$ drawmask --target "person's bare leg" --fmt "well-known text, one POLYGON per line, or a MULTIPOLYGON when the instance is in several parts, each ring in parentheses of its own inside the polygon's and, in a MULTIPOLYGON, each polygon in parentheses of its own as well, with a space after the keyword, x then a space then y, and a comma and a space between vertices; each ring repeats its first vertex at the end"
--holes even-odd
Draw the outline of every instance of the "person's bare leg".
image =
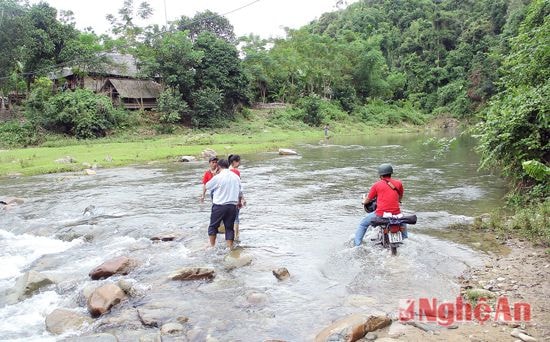
POLYGON ((229 249, 233 249, 233 242, 235 241, 231 240, 226 240, 227 246, 229 249))
POLYGON ((211 247, 214 247, 216 242, 216 235, 209 235, 209 242, 211 247))
POLYGON ((239 240, 239 225, 240 224, 236 223, 234 225, 234 234, 235 240, 239 240))

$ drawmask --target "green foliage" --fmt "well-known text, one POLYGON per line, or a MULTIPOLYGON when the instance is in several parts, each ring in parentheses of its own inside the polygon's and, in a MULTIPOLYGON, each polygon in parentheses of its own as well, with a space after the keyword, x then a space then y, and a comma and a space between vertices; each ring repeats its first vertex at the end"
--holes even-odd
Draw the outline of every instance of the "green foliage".
POLYGON ((550 29, 550 2, 543 0, 534 0, 529 7, 525 19, 520 26, 517 36, 510 40, 510 54, 504 59, 501 71, 503 75, 502 90, 492 101, 482 117, 482 121, 477 127, 476 131, 480 136, 480 144, 478 148, 482 157, 482 167, 498 167, 515 183, 516 193, 511 196, 512 201, 516 201, 522 193, 525 199, 519 198, 519 202, 543 200, 548 197, 549 177, 542 177, 542 170, 546 170, 550 162, 550 119, 548 115, 550 108, 548 100, 550 96, 550 49, 546 43, 550 29))
POLYGON ((248 96, 247 91, 248 81, 242 69, 237 50, 235 46, 209 32, 202 32, 197 36, 194 46, 194 50, 202 52, 203 57, 195 70, 195 91, 198 89, 211 89, 216 88, 220 90, 223 98, 223 109, 227 116, 232 119, 232 114, 238 105, 248 103, 248 96))
POLYGON ((547 179, 550 175, 550 167, 547 166, 536 160, 531 160, 522 162, 523 169, 527 175, 539 181, 543 181, 547 179))
POLYGON ((522 165, 522 161, 533 160, 538 160, 546 163, 550 157, 550 147, 548 143, 550 136, 550 124, 548 114, 550 110, 548 99, 550 95, 550 83, 543 86, 534 88, 525 86, 513 88, 498 96, 491 104, 484 117, 484 121, 477 125, 477 131, 480 135, 480 143, 478 148, 482 156, 482 167, 499 166, 503 171, 505 175, 520 181, 525 175, 522 165))
POLYGON ((538 244, 548 247, 550 247, 550 201, 546 200, 543 202, 532 206, 519 209, 507 227, 510 230, 519 232, 519 234, 528 238, 538 244))
POLYGON ((8 121, 0 124, 0 147, 5 148, 21 147, 21 146, 25 147, 29 146, 36 145, 43 141, 43 135, 37 130, 35 126, 29 123, 21 123, 17 121, 8 121))
POLYGON ((432 148, 434 153, 434 159, 439 159, 450 151, 452 145, 456 140, 456 138, 447 138, 443 137, 441 138, 431 137, 424 142, 423 145, 432 148))
POLYGON ((396 125, 405 122, 418 125, 425 122, 425 116, 408 103, 405 103, 400 106, 393 104, 388 104, 381 100, 375 100, 358 108, 354 113, 359 119, 365 122, 377 125, 396 125))
POLYGON ((46 78, 38 78, 34 83, 30 94, 28 99, 25 104, 25 115, 27 119, 31 122, 35 124, 40 125, 44 124, 43 118, 45 113, 48 100, 53 96, 52 86, 53 88, 53 82, 46 78))
POLYGON ((194 93, 193 98, 194 107, 193 105, 192 125, 197 128, 214 127, 221 126, 223 123, 223 113, 222 109, 223 105, 223 99, 220 90, 213 88, 207 88, 205 89, 200 89, 194 93))
POLYGON ((74 135, 78 138, 94 138, 106 135, 107 132, 123 122, 126 118, 126 112, 114 108, 109 98, 102 95, 96 95, 92 91, 84 89, 78 89, 73 92, 70 91, 61 93, 53 97, 48 101, 46 109, 39 121, 45 128, 74 135))
POLYGON ((161 113, 160 122, 164 124, 174 124, 181 121, 185 114, 187 114, 189 110, 187 103, 183 100, 179 91, 172 89, 165 89, 161 94, 158 100, 158 109, 161 113))
POLYGON ((227 18, 216 13, 207 10, 205 11, 196 13, 194 17, 190 18, 183 16, 177 21, 177 29, 181 31, 187 31, 191 40, 195 40, 202 32, 208 32, 230 43, 235 43, 235 35, 233 29, 233 27, 227 18))
POLYGON ((303 111, 303 116, 302 118, 303 122, 311 126, 315 127, 319 126, 327 120, 324 114, 321 110, 321 100, 318 96, 314 95, 310 95, 301 99, 297 104, 298 108, 303 111))

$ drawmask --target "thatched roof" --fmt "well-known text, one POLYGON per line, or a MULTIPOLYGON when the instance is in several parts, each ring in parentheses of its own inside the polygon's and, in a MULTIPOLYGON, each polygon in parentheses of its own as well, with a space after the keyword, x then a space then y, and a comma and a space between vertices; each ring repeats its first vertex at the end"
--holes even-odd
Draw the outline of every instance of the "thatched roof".
POLYGON ((147 99, 157 99, 160 95, 162 89, 161 85, 153 81, 149 80, 116 79, 112 78, 107 80, 105 85, 103 86, 104 90, 109 83, 109 81, 118 93, 120 98, 147 99))
POLYGON ((52 72, 48 75, 50 79, 58 79, 73 75, 76 69, 77 69, 90 75, 113 76, 135 78, 138 76, 137 61, 132 55, 115 53, 101 53, 93 60, 87 60, 88 63, 77 67, 63 67, 62 69, 52 72))

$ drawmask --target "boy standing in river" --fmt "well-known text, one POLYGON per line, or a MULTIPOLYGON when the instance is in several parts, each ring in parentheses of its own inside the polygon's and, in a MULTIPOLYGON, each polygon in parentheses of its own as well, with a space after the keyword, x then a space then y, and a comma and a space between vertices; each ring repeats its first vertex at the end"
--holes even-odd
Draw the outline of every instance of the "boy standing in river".
MULTIPOLYGON (((200 202, 203 203, 205 199, 206 191, 206 183, 214 177, 219 171, 218 162, 218 158, 215 156, 213 156, 209 158, 209 169, 205 171, 202 181, 203 185, 203 189, 202 194, 200 197, 200 202)), ((212 197, 212 193, 211 191, 211 195, 212 197)))

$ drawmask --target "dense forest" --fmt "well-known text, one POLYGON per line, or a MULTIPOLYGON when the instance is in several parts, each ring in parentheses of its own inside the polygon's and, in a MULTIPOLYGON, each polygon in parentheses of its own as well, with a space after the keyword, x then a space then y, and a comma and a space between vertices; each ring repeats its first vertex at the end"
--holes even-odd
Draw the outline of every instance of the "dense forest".
POLYGON ((86 138, 103 136, 112 128, 132 124, 133 115, 112 105, 106 97, 83 89, 67 92, 56 92, 47 75, 65 66, 84 74, 91 66, 104 63, 104 52, 128 53, 137 58, 141 78, 160 80, 164 89, 158 101, 159 120, 168 132, 176 125, 204 128, 218 127, 240 115, 247 115, 252 104, 258 102, 282 102, 290 105, 272 118, 280 123, 296 120, 315 126, 334 121, 361 121, 375 125, 420 124, 437 117, 454 117, 471 123, 480 140, 479 150, 484 167, 499 167, 523 191, 528 191, 533 198, 547 198, 550 173, 549 83, 550 77, 550 1, 544 0, 360 0, 344 9, 324 14, 318 19, 296 30, 288 29, 286 38, 262 39, 257 36, 236 37, 231 24, 226 18, 210 11, 198 13, 192 18, 184 16, 166 26, 137 26, 136 21, 153 13, 146 1, 139 4, 126 0, 117 14, 106 16, 112 27, 109 35, 97 35, 91 29, 78 31, 71 12, 60 12, 45 3, 33 5, 17 0, 0 0, 0 95, 26 94, 20 109, 24 119, 1 124, 0 131, 4 146, 37 144, 39 129, 86 138))

